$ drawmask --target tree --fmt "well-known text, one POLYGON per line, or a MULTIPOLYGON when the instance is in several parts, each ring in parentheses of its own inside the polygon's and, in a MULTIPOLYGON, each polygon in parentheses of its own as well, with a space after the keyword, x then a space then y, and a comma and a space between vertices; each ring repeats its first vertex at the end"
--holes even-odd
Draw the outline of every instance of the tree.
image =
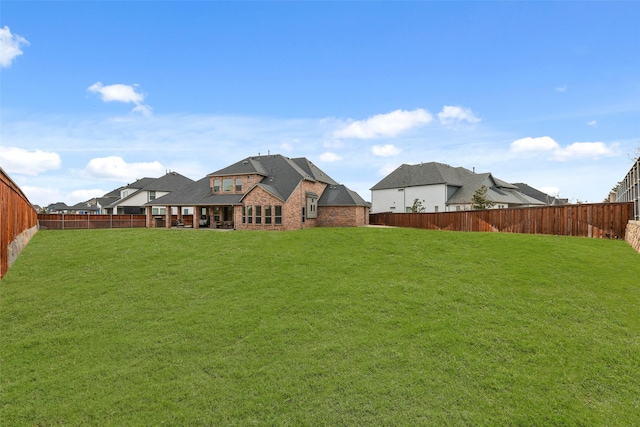
POLYGON ((477 210, 488 209, 494 206, 494 203, 487 197, 487 193, 488 189, 485 185, 480 186, 474 193, 472 197, 472 209, 477 210))
POLYGON ((425 209, 422 205, 422 202, 417 198, 416 198, 413 203, 411 210, 411 213, 420 213, 425 211, 425 209))

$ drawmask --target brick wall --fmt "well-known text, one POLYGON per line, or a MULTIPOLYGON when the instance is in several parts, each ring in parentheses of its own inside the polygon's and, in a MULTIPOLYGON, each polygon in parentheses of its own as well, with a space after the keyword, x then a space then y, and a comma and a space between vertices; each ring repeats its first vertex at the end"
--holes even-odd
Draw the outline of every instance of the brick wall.
POLYGON ((244 206, 253 206, 253 213, 255 217, 255 206, 262 206, 262 211, 263 219, 262 224, 248 223, 242 223, 242 207, 238 206, 235 211, 235 219, 236 229, 257 230, 290 230, 317 227, 315 226, 321 226, 319 219, 312 219, 306 218, 302 223, 302 208, 306 206, 306 193, 311 192, 321 195, 327 185, 319 182, 303 181, 294 189, 286 203, 259 187, 254 188, 243 200, 244 206), (274 217, 271 225, 264 223, 264 206, 270 206, 274 207, 272 212, 274 217), (282 206, 282 224, 275 225, 275 208, 276 204, 282 206))
POLYGON ((364 206, 323 206, 318 208, 318 226, 325 227, 354 227, 367 225, 369 222, 369 208, 364 206))
POLYGON ((625 239, 636 251, 640 252, 640 221, 629 221, 626 230, 625 235, 625 239))

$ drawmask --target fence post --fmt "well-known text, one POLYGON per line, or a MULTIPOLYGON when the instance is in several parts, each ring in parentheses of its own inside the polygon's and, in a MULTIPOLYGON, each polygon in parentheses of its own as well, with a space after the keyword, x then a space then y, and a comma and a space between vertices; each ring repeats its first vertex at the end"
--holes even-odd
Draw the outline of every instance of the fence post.
POLYGON ((65 220, 65 214, 63 213, 62 212, 61 228, 63 230, 64 230, 65 220))

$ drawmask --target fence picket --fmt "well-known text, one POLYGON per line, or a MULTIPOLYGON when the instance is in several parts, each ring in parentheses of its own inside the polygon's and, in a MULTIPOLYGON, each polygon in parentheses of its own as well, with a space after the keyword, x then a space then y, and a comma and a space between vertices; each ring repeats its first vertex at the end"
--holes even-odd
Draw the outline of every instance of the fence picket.
POLYGON ((627 222, 634 219, 634 202, 629 202, 615 203, 587 204, 505 209, 497 209, 432 213, 380 213, 370 214, 370 224, 456 231, 491 231, 530 234, 542 234, 576 236, 599 238, 624 238, 627 222))

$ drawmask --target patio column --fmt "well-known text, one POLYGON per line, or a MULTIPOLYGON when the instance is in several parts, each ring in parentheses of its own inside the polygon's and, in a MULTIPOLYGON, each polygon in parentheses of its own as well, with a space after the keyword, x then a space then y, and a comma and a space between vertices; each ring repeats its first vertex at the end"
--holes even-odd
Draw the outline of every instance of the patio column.
POLYGON ((172 220, 171 206, 165 206, 165 228, 171 228, 171 218, 172 220))
POLYGON ((145 209, 146 219, 146 228, 151 228, 152 218, 152 208, 151 206, 147 206, 145 209))
POLYGON ((200 213, 200 209, 196 206, 194 206, 193 209, 193 228, 195 229, 199 228, 200 213))

